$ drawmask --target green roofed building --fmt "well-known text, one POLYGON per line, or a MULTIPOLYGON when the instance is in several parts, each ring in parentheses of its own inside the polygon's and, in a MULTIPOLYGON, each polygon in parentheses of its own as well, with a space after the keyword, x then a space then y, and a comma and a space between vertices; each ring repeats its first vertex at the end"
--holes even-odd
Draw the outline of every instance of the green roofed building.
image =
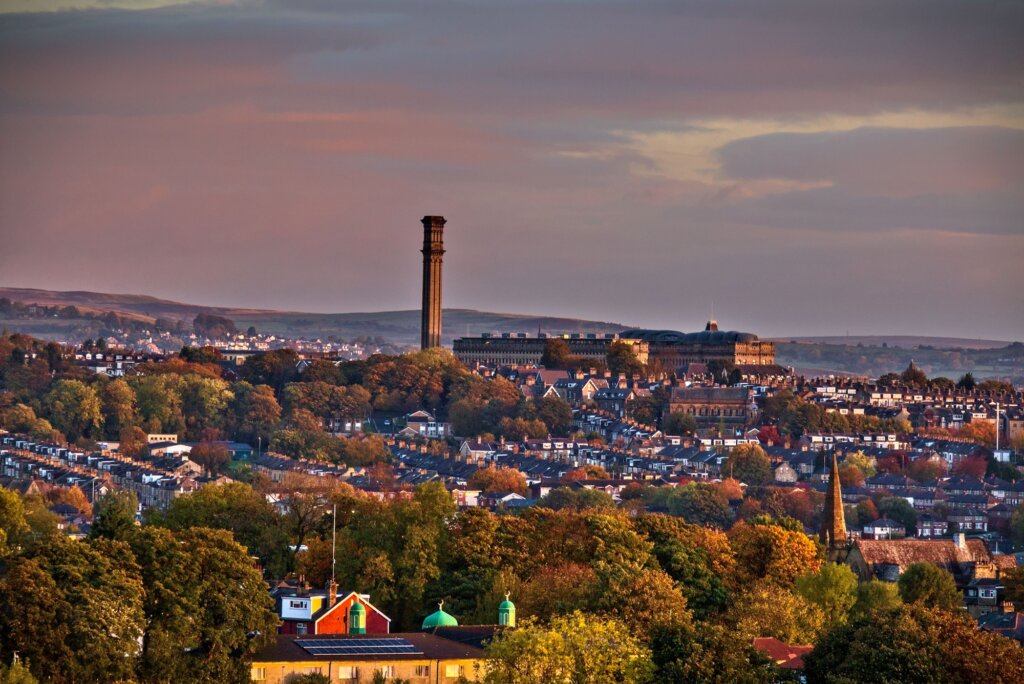
POLYGON ((425 618, 422 624, 422 629, 426 630, 438 627, 453 627, 458 626, 458 622, 456 618, 443 610, 443 600, 439 604, 438 610, 425 618))

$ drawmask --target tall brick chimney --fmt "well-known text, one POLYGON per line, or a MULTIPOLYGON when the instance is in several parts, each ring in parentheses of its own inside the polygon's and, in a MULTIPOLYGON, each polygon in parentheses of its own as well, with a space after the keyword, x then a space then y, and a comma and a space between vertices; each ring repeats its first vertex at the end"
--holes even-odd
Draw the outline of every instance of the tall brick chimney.
POLYGON ((443 245, 443 231, 446 220, 441 216, 424 216, 422 220, 424 235, 422 252, 423 256, 423 278, 421 336, 421 348, 426 349, 441 346, 442 312, 442 262, 445 251, 443 245))

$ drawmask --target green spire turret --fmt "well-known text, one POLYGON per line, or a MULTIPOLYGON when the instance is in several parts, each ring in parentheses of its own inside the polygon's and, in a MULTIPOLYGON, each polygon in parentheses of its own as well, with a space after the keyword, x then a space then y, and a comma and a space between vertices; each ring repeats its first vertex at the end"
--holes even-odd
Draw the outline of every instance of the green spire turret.
POLYGON ((349 634, 366 634, 366 610, 356 598, 351 607, 349 613, 349 634))
POLYGON ((504 601, 500 604, 498 612, 498 624, 507 627, 516 627, 516 610, 515 606, 510 600, 510 592, 506 592, 504 601))

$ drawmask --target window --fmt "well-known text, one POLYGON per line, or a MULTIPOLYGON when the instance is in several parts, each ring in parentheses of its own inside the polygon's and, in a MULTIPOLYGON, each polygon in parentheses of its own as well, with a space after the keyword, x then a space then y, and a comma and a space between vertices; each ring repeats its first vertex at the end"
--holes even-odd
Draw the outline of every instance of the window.
POLYGON ((452 678, 459 677, 464 675, 464 666, 460 665, 445 665, 445 678, 452 678))
POLYGON ((430 677, 430 665, 417 665, 415 669, 415 676, 420 677, 430 677))
POLYGON ((251 670, 251 680, 257 682, 266 681, 267 677, 266 672, 266 668, 262 667, 253 667, 251 670))
POLYGON ((299 622, 296 626, 296 633, 299 635, 307 635, 307 624, 304 622, 299 622))
POLYGON ((359 675, 358 668, 353 666, 338 666, 337 671, 337 678, 340 680, 353 680, 358 679, 359 675))
POLYGON ((384 679, 390 679, 394 678, 395 674, 395 668, 391 665, 386 665, 388 666, 383 666, 376 671, 381 674, 384 679))

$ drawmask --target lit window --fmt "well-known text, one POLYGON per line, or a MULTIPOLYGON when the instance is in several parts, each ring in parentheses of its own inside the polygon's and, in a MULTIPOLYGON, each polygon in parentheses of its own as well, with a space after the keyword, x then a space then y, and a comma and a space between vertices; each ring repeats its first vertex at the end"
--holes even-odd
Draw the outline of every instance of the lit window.
POLYGON ((353 680, 358 679, 359 673, 358 668, 353 666, 339 666, 337 669, 337 676, 339 680, 353 680))
POLYGON ((445 665, 445 677, 450 678, 460 677, 464 675, 464 666, 460 665, 445 665))
POLYGON ((266 668, 262 667, 253 667, 251 671, 251 680, 258 682, 265 681, 267 677, 266 672, 266 668))

